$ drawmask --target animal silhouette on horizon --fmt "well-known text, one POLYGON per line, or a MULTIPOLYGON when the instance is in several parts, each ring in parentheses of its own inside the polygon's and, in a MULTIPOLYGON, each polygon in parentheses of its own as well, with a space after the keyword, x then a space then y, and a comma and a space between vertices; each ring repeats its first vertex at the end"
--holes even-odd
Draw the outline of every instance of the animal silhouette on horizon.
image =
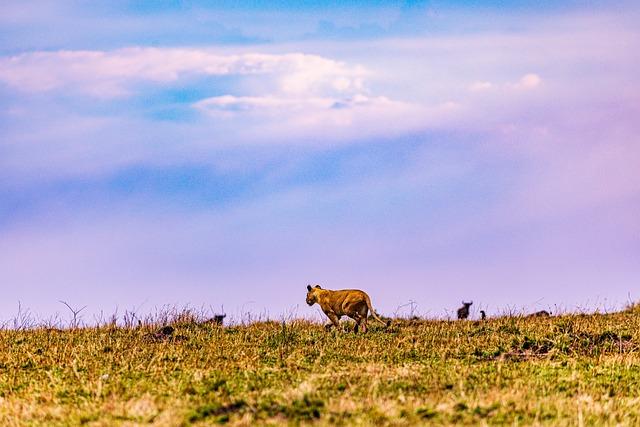
POLYGON ((225 317, 226 319, 226 314, 217 314, 213 316, 215 317, 210 318, 202 323, 212 325, 219 326, 223 326, 224 320, 225 317))
POLYGON ((481 318, 481 320, 486 320, 486 314, 484 310, 480 310, 481 318))
POLYGON ((541 311, 536 312, 529 315, 528 317, 549 317, 551 316, 551 312, 545 310, 541 310, 541 311))
POLYGON ((457 310, 457 318, 461 320, 467 319, 469 317, 470 307, 473 303, 473 301, 469 302, 466 302, 462 301, 463 306, 457 310))

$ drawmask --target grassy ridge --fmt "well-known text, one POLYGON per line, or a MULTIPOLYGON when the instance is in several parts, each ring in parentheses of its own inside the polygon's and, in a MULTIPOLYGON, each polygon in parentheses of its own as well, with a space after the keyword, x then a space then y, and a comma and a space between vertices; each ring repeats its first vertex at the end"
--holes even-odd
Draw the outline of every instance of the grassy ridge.
POLYGON ((419 321, 397 320, 389 330, 373 329, 365 335, 337 332, 326 333, 321 326, 303 321, 257 323, 245 326, 223 328, 185 320, 174 322, 175 332, 172 339, 153 340, 151 326, 132 328, 101 327, 70 330, 41 329, 0 331, 0 425, 132 425, 149 423, 157 425, 285 423, 351 424, 531 424, 566 425, 611 424, 640 424, 640 310, 631 309, 621 313, 602 315, 572 315, 545 319, 503 318, 477 322, 419 321))

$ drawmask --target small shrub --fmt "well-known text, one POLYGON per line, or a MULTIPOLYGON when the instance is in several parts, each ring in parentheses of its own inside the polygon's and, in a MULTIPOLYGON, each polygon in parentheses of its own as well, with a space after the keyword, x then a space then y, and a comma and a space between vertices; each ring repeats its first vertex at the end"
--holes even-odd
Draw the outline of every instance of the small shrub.
POLYGON ((453 409, 458 412, 466 411, 468 408, 467 404, 463 402, 459 402, 454 405, 453 409))
POLYGON ((241 411, 247 404, 243 401, 237 401, 227 405, 222 405, 218 403, 212 403, 201 406, 190 412, 187 416, 187 421, 191 423, 215 416, 218 417, 217 421, 227 422, 229 419, 229 414, 241 411))
POLYGON ((424 419, 431 419, 438 415, 437 411, 429 407, 421 407, 416 410, 416 415, 421 418, 424 419))

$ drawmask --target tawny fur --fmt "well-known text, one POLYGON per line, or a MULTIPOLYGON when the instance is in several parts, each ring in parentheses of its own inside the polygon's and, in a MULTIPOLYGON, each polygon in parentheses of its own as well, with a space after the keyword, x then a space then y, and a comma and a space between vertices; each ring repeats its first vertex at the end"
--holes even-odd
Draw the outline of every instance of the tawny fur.
POLYGON ((310 307, 317 302, 330 321, 325 327, 328 331, 333 326, 338 327, 341 316, 347 316, 353 319, 356 323, 354 331, 357 333, 361 326, 362 332, 366 332, 367 326, 368 312, 370 311, 374 319, 387 326, 390 326, 377 316, 372 306, 369 296, 363 291, 354 289, 340 290, 331 290, 323 289, 318 285, 311 287, 310 284, 307 288, 307 293, 306 302, 310 307))

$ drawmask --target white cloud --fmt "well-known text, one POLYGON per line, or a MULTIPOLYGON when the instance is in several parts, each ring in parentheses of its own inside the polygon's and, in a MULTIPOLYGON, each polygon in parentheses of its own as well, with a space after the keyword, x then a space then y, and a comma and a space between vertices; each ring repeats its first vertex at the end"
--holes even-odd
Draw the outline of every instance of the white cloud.
POLYGON ((496 84, 489 81, 477 81, 468 86, 468 90, 471 92, 484 92, 501 87, 507 89, 527 90, 536 88, 541 84, 542 80, 539 75, 532 73, 524 74, 517 82, 511 82, 503 84, 496 84))
POLYGON ((536 74, 526 74, 521 78, 519 83, 521 87, 526 88, 533 88, 537 86, 541 83, 541 78, 536 74))
POLYGON ((195 75, 208 75, 215 76, 272 74, 279 80, 279 89, 285 93, 294 94, 325 91, 350 92, 362 90, 365 71, 362 67, 349 65, 320 56, 297 53, 279 54, 245 53, 236 55, 220 54, 213 50, 205 49, 147 48, 126 48, 112 51, 66 51, 26 53, 0 59, 0 81, 19 90, 38 92, 59 89, 69 89, 89 95, 103 97, 114 97, 126 95, 132 83, 138 81, 165 83, 195 75))
POLYGON ((520 89, 527 90, 533 89, 537 87, 541 84, 542 80, 538 75, 533 73, 528 73, 530 74, 523 75, 518 82, 508 84, 508 87, 516 89, 520 89))
POLYGON ((262 97, 248 96, 241 97, 230 95, 224 95, 205 99, 193 104, 194 107, 204 112, 214 115, 228 116, 236 113, 263 112, 276 112, 317 109, 321 110, 331 108, 336 101, 331 98, 318 98, 314 97, 306 98, 298 98, 267 96, 262 97))
POLYGON ((367 73, 362 66, 354 66, 350 67, 342 63, 314 55, 292 54, 294 55, 286 55, 289 62, 283 69, 280 86, 283 92, 290 94, 304 94, 330 90, 340 92, 361 92, 364 86, 363 79, 367 73))
POLYGON ((194 107, 210 114, 248 112, 264 113, 279 112, 297 112, 308 113, 312 111, 341 110, 347 109, 376 107, 393 109, 405 107, 410 108, 407 104, 393 101, 385 97, 369 97, 362 94, 358 94, 351 97, 340 98, 322 97, 297 97, 275 96, 253 97, 241 97, 229 95, 208 98, 195 103, 194 107))
POLYGON ((283 94, 276 96, 254 97, 238 97, 229 95, 207 98, 192 105, 213 119, 228 123, 235 140, 253 143, 260 142, 271 142, 298 141, 303 142, 320 141, 324 144, 369 137, 386 137, 419 130, 431 126, 439 126, 459 114, 461 106, 450 102, 431 107, 394 100, 381 96, 369 96, 362 94, 340 97, 293 97, 283 94))

